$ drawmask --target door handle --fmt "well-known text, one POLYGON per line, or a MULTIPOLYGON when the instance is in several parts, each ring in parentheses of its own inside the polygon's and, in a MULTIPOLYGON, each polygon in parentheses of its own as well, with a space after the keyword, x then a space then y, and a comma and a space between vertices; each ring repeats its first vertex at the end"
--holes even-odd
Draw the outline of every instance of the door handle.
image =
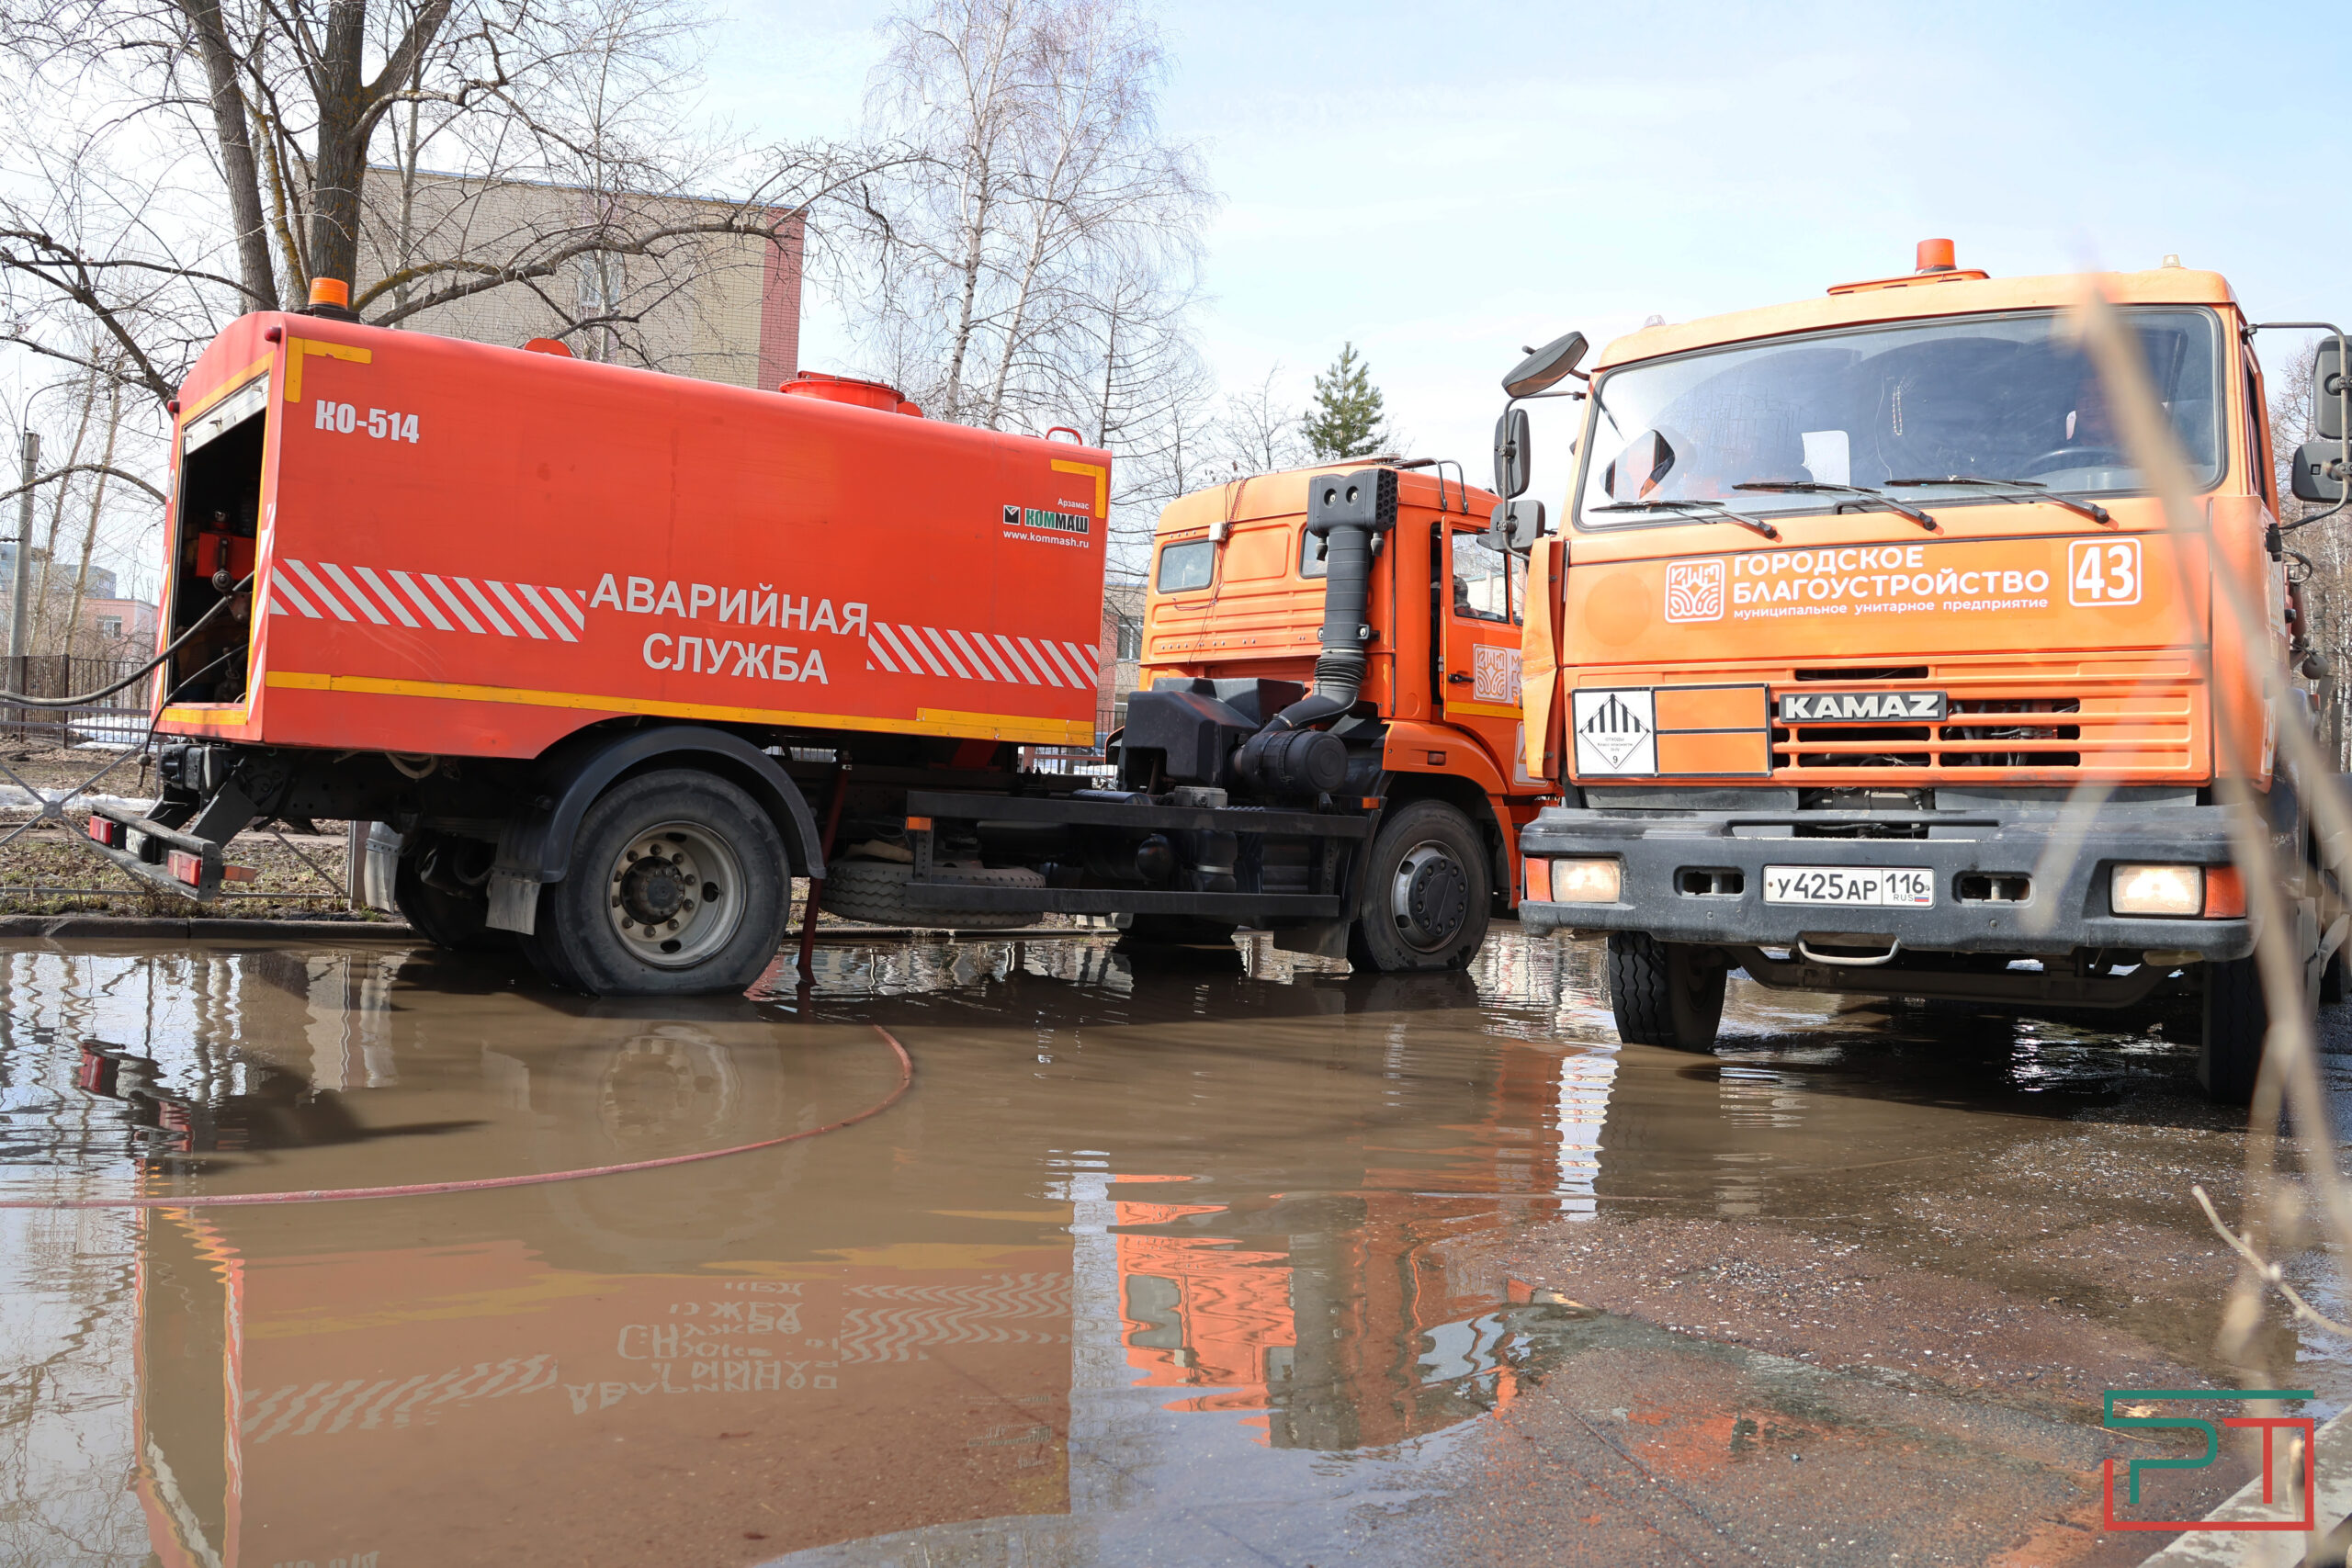
POLYGON ((1461 671, 1449 672, 1446 678, 1448 683, 1469 683, 1474 680, 1471 673, 1461 671))

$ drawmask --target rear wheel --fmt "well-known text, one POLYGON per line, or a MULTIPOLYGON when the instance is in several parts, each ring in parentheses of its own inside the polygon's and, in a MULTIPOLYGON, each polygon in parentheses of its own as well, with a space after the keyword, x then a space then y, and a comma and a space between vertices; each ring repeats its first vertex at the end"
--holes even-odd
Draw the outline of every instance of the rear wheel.
POLYGON ((2243 1104, 2251 1100, 2268 1024, 2267 1009, 2256 958, 2251 957, 2205 964, 2198 1077, 2208 1098, 2222 1103, 2243 1104))
POLYGON ((789 869, 781 837, 771 820, 741 789, 714 775, 691 770, 664 770, 623 781, 590 807, 576 836, 567 876, 543 890, 535 933, 525 944, 536 966, 557 983, 602 996, 743 991, 760 976, 779 948, 789 910, 789 869))
POLYGON ((1425 800, 1408 803, 1385 818, 1374 838, 1366 866, 1360 913, 1349 932, 1349 955, 1356 966, 1391 972, 1463 968, 1487 934, 1491 899, 1491 874, 1485 839, 1461 809, 1442 801, 1425 800))
POLYGON ((1690 944, 1662 942, 1644 932, 1614 931, 1608 936, 1608 967, 1612 1007, 1621 1041, 1702 1054, 1712 1050, 1718 1032, 1726 988, 1727 968, 1719 953, 1690 944))

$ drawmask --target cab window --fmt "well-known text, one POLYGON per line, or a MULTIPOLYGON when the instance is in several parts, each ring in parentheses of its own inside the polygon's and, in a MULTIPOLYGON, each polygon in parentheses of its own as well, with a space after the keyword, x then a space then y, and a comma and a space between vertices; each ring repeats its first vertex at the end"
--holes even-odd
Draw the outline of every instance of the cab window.
POLYGON ((1306 532, 1302 525, 1299 576, 1304 579, 1317 579, 1328 577, 1328 537, 1306 532))
POLYGON ((1522 588, 1514 579, 1519 561, 1482 542, 1476 534, 1459 532, 1453 535, 1452 604, 1456 618, 1517 625, 1522 588))
POLYGON ((1160 553, 1155 581, 1155 590, 1164 594, 1207 589, 1211 584, 1215 561, 1215 545, 1206 539, 1165 545, 1160 553))

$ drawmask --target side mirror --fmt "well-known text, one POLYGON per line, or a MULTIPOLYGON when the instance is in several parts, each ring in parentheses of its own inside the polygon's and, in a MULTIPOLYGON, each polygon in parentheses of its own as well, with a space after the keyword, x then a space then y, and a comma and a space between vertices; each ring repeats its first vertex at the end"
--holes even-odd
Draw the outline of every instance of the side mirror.
POLYGON ((1571 332, 1527 355, 1503 379, 1502 385, 1508 395, 1515 399, 1540 395, 1573 372, 1587 351, 1587 340, 1581 333, 1571 332))
POLYGON ((2313 413, 2316 436, 2323 441, 2341 442, 2346 435, 2345 403, 2346 394, 2344 341, 2332 335, 2319 343, 2314 356, 2313 383, 2313 413))
POLYGON ((1498 502, 1491 515, 1489 527, 1478 536, 1481 543, 1498 552, 1525 555, 1544 533, 1545 513, 1544 503, 1538 500, 1522 498, 1498 502))
POLYGON ((1532 459, 1530 423, 1526 410, 1512 406, 1498 419, 1494 436, 1494 489, 1506 502, 1522 494, 1528 487, 1532 459))
POLYGON ((2299 447, 2294 457, 2291 478, 2291 491, 2298 500, 2326 504, 2342 503, 2346 493, 2344 447, 2340 439, 2307 442, 2299 447))

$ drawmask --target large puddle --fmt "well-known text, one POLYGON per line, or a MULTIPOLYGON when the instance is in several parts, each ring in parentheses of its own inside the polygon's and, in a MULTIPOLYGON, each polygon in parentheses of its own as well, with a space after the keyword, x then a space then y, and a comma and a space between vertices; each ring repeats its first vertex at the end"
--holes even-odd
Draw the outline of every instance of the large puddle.
POLYGON ((899 1079, 886 1029, 917 1062, 912 1093, 874 1120, 778 1147, 620 1176, 356 1202, 1 1213, 0 1553, 12 1562, 373 1567, 483 1562, 743 1563, 860 1540, 885 1561, 933 1561, 870 1538, 999 1520, 937 1562, 1116 1561, 1170 1511, 1283 1507, 1309 1540, 1342 1509, 1411 1497, 1428 1459, 1593 1333, 1481 1259, 1497 1232, 1617 1205, 1732 1220, 1883 1203, 1890 1179, 1932 1187, 1936 1160, 1994 1164, 2062 1122, 2184 1077, 2179 1045, 2038 1024, 1904 1032, 1867 1008, 1742 990, 1719 1058, 1617 1048, 1590 947, 1501 933, 1467 976, 1375 977, 1317 972, 1270 952, 1134 964, 1098 940, 826 946, 807 1010, 786 992, 727 1004, 599 1004, 565 998, 432 952, 357 948, 0 953, 0 1199, 215 1195, 491 1179, 724 1149, 843 1120, 886 1098, 899 1079))

